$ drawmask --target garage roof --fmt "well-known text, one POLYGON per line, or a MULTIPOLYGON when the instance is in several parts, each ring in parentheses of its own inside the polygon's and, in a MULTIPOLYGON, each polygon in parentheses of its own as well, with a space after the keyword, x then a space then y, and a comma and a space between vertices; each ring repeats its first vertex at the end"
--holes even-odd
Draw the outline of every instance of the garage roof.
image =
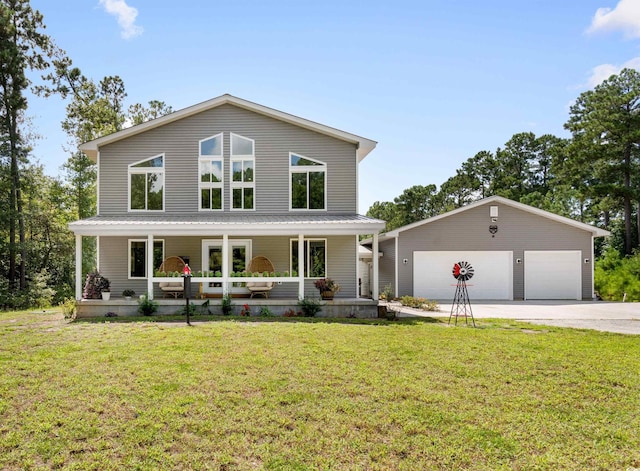
POLYGON ((589 232, 595 237, 602 237, 611 235, 609 231, 565 217, 518 202, 499 196, 492 196, 477 201, 451 211, 389 231, 380 237, 379 241, 395 238, 402 232, 449 217, 480 206, 498 203, 506 205, 564 224, 589 232))

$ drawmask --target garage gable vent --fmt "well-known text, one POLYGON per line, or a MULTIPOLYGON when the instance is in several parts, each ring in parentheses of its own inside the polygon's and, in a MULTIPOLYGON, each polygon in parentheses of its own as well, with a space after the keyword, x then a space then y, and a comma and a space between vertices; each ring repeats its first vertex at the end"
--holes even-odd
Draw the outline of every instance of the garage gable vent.
POLYGON ((495 218, 499 217, 498 216, 498 206, 490 206, 490 217, 495 218))

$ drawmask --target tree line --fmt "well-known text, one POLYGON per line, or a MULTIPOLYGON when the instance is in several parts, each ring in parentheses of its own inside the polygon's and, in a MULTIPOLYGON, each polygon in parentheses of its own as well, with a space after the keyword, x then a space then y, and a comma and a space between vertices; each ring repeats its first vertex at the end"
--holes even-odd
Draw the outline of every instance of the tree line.
MULTIPOLYGON (((146 104, 134 103, 127 107, 125 84, 119 76, 107 76, 96 82, 83 74, 62 49, 46 34, 43 16, 31 7, 29 0, 0 0, 0 284, 0 307, 13 309, 56 304, 74 296, 75 238, 68 228, 68 222, 96 215, 96 164, 77 150, 79 144, 171 112, 171 107, 155 99, 146 104), (49 98, 58 97, 66 103, 66 116, 61 125, 69 138, 65 150, 69 155, 58 178, 45 175, 43 168, 31 155, 33 142, 38 137, 28 118, 29 98, 34 94, 49 98), (37 83, 30 77, 40 75, 37 83)), ((94 238, 88 238, 83 244, 83 274, 95 268, 96 245, 94 238)))
POLYGON ((524 132, 513 135, 505 144, 494 151, 483 150, 463 162, 459 169, 438 188, 435 184, 416 185, 406 189, 391 202, 376 201, 368 210, 367 215, 387 221, 386 231, 452 210, 488 196, 498 195, 612 231, 612 236, 608 243, 623 255, 630 255, 639 248, 640 234, 640 73, 632 69, 625 69, 594 88, 581 94, 570 108, 569 117, 564 126, 571 134, 571 138, 561 138, 548 134, 537 136, 531 132, 524 132))

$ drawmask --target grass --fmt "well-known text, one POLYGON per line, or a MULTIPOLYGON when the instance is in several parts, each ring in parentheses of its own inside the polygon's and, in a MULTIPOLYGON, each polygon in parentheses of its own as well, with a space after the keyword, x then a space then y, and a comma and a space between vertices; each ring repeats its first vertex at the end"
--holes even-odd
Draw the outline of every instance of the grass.
POLYGON ((136 322, 67 322, 55 311, 42 312, 0 313, 0 469, 174 469, 265 470, 512 469, 629 469, 640 467, 640 344, 637 337, 589 331, 536 326, 509 321, 478 320, 479 328, 451 327, 435 319, 394 321, 258 318, 194 318, 194 326, 147 317, 136 322))

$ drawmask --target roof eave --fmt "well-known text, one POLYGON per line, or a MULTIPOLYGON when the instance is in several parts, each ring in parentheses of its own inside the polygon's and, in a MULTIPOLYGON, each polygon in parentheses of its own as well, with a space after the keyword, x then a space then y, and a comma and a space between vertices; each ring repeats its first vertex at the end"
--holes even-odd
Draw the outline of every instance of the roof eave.
POLYGON ((225 234, 235 236, 290 236, 300 234, 307 236, 352 235, 370 234, 384 228, 384 223, 373 221, 352 224, 346 223, 329 224, 331 223, 315 224, 304 223, 298 224, 202 224, 185 226, 184 224, 138 224, 134 223, 109 225, 95 224, 69 223, 69 229, 77 235, 86 236, 146 236, 150 235, 159 236, 213 236, 225 234))

